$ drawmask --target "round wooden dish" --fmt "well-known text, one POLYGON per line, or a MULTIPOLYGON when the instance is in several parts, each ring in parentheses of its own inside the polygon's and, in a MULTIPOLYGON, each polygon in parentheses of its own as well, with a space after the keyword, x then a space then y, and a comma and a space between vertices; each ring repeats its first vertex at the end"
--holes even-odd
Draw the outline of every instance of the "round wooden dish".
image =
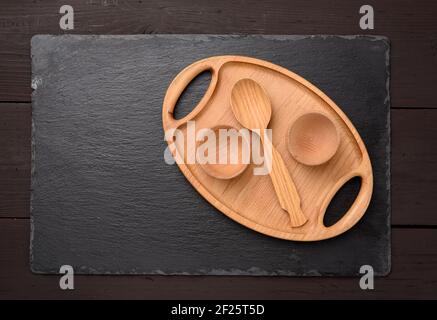
POLYGON ((326 116, 320 113, 309 113, 303 115, 292 124, 287 135, 288 140, 287 143, 288 149, 296 161, 309 166, 320 165, 330 160, 334 155, 336 153, 340 143, 340 138, 334 123, 326 116))
MULTIPOLYGON (((247 168, 248 164, 243 162, 242 156, 243 148, 249 149, 247 141, 236 136, 238 144, 237 150, 232 150, 230 141, 232 137, 228 137, 226 140, 220 139, 220 130, 227 130, 231 135, 235 131, 229 130, 235 128, 228 126, 220 126, 220 125, 211 129, 214 134, 216 150, 213 163, 208 162, 200 165, 208 175, 218 179, 231 179, 236 177, 242 173, 247 168), (225 163, 220 163, 220 153, 225 148, 226 159, 225 163), (232 161, 233 156, 235 156, 237 161, 232 161)), ((198 142, 197 147, 204 143, 206 139, 204 139, 198 142)))

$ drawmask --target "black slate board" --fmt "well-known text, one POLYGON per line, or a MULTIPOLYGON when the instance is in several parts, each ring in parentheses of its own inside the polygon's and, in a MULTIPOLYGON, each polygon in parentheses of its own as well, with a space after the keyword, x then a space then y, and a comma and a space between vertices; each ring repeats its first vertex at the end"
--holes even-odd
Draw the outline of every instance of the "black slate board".
MULTIPOLYGON (((72 265, 77 273, 107 274, 186 274, 279 275, 357 275, 362 264, 372 265, 376 274, 385 275, 390 271, 389 112, 389 43, 383 37, 293 36, 142 35, 138 36, 65 36, 36 36, 32 38, 33 137, 31 269, 39 273, 54 273, 64 264, 72 265), (191 186, 176 166, 166 165, 162 157, 166 144, 163 138, 161 119, 162 100, 169 83, 182 68, 199 59, 222 54, 247 55, 277 63, 303 76, 331 97, 352 120, 367 146, 373 165, 375 181, 373 198, 365 216, 353 229, 334 239, 311 243, 291 242, 268 237, 237 224, 213 208, 191 186)), ((192 102, 201 96, 202 90, 194 88, 186 94, 185 101, 192 102)), ((335 199, 334 210, 345 205, 349 189, 335 199)))

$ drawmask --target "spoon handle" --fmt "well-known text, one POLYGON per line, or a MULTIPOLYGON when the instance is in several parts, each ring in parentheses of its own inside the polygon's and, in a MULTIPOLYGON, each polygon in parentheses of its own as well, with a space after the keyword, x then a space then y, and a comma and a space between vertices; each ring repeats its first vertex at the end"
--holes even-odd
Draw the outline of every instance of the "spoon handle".
POLYGON ((277 196, 282 209, 286 210, 289 214, 292 227, 298 227, 304 225, 308 220, 301 210, 299 195, 295 185, 281 156, 268 138, 261 132, 261 138, 267 151, 264 155, 270 169, 270 176, 277 196))

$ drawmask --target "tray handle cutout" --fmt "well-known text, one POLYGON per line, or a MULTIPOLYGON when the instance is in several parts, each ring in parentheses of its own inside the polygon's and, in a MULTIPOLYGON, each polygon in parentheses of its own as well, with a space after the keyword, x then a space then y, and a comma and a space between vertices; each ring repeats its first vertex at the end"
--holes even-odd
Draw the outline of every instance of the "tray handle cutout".
POLYGON ((370 160, 366 165, 367 160, 363 162, 358 169, 343 177, 333 188, 331 192, 327 196, 323 202, 321 208, 321 212, 318 217, 318 227, 330 232, 334 232, 335 234, 339 234, 349 229, 357 223, 365 213, 368 206, 369 205, 373 190, 373 177, 370 164, 370 160), (328 206, 337 192, 348 182, 354 178, 361 178, 361 185, 357 196, 349 209, 336 223, 328 227, 324 225, 324 216, 328 206))
POLYGON ((205 59, 192 64, 181 71, 174 79, 168 88, 164 99, 163 118, 163 122, 168 125, 168 128, 177 128, 182 124, 193 119, 203 108, 211 97, 217 83, 218 71, 213 63, 207 59, 205 59), (174 114, 174 110, 180 97, 192 81, 201 74, 210 71, 211 79, 208 88, 198 104, 193 109, 193 110, 181 119, 175 119, 174 114))
POLYGON ((328 206, 324 214, 324 218, 323 223, 326 228, 333 225, 341 219, 347 211, 352 205, 357 196, 360 189, 361 183, 361 177, 353 177, 344 183, 333 197, 328 206))

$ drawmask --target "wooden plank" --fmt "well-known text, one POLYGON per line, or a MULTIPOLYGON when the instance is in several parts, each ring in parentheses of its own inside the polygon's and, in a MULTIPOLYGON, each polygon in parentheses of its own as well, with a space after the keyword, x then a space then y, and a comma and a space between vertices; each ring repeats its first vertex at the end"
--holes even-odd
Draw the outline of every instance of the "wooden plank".
POLYGON ((316 278, 268 277, 174 276, 170 277, 160 276, 75 276, 75 291, 60 291, 58 283, 60 277, 32 274, 29 270, 28 250, 29 246, 29 219, 0 219, 0 298, 21 298, 56 298, 60 299, 81 298, 98 298, 102 299, 121 298, 162 299, 290 299, 305 298, 309 299, 344 298, 370 299, 385 298, 437 298, 437 229, 394 229, 392 236, 393 255, 392 260, 392 271, 389 276, 375 279, 375 288, 372 292, 360 290, 358 278, 316 278))
POLYGON ((403 225, 437 225, 435 189, 437 191, 437 148, 435 147, 437 139, 437 110, 392 110, 392 179, 391 183, 393 223, 403 225))
MULTIPOLYGON (((394 0, 380 1, 374 4, 375 14, 375 30, 364 31, 359 28, 358 22, 360 17, 358 11, 363 2, 358 0, 347 0, 334 2, 297 0, 291 3, 285 0, 255 1, 204 1, 198 0, 187 3, 171 0, 149 1, 91 0, 74 3, 75 17, 75 29, 67 33, 94 34, 180 33, 222 33, 303 34, 380 34, 388 36, 392 43, 392 81, 391 85, 392 105, 396 107, 435 107, 433 93, 426 84, 437 83, 437 75, 431 66, 436 63, 437 45, 435 15, 437 11, 437 2, 430 0, 398 2, 394 0)), ((2 11, 0 15, 0 93, 0 101, 30 101, 30 39, 33 34, 50 33, 55 34, 64 33, 59 27, 59 7, 65 3, 61 1, 31 2, 24 5, 18 1, 9 0, 2 2, 2 11)))
MULTIPOLYGON (((392 208, 392 223, 396 225, 437 225, 437 215, 435 215, 435 201, 434 192, 437 188, 437 150, 432 147, 437 139, 437 110, 402 110, 394 109, 392 113, 392 208)), ((30 177, 30 141, 31 109, 30 104, 20 104, 0 103, 0 110, 0 181, 0 217, 29 217, 30 177)))
POLYGON ((30 104, 23 104, 1 103, 0 106, 0 217, 28 217, 29 213, 31 153, 30 139, 31 135, 31 109, 30 104))

